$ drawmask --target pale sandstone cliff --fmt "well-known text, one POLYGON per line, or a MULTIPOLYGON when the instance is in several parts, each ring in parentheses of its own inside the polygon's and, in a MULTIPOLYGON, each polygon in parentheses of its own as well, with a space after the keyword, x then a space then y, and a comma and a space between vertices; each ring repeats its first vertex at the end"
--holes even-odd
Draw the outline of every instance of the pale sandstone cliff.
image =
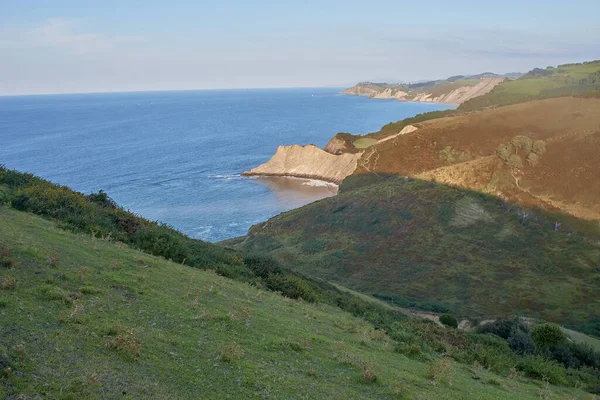
MULTIPOLYGON (((476 85, 466 85, 453 89, 449 88, 448 92, 440 95, 435 95, 431 92, 420 92, 412 91, 406 92, 398 89, 386 88, 378 88, 369 83, 360 83, 353 87, 339 92, 345 94, 362 96, 366 96, 370 98, 389 99, 395 99, 401 101, 430 102, 452 104, 460 104, 474 98, 485 94, 491 91, 494 87, 503 82, 506 78, 485 78, 480 80, 476 85)), ((443 91, 444 86, 440 87, 443 91)))
POLYGON ((375 93, 369 96, 370 98, 381 99, 389 99, 406 100, 408 95, 409 95, 406 91, 396 90, 389 88, 386 89, 375 93))
POLYGON ((299 146, 301 145, 293 145, 291 146, 279 146, 274 156, 267 162, 249 171, 243 173, 243 175, 250 176, 288 176, 304 178, 317 179, 334 183, 339 184, 348 176, 353 173, 357 166, 357 161, 362 153, 356 154, 345 154, 337 155, 331 154, 313 145, 299 146))
POLYGON ((473 86, 463 86, 453 90, 448 93, 435 97, 430 93, 423 93, 416 96, 411 101, 422 102, 428 102, 452 104, 460 104, 474 98, 488 93, 496 86, 504 81, 504 78, 491 78, 489 79, 483 79, 477 84, 473 86))

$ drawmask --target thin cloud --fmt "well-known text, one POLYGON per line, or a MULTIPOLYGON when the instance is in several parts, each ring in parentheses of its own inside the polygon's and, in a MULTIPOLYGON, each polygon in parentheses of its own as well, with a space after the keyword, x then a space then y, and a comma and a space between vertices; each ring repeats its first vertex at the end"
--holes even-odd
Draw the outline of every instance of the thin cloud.
POLYGON ((129 43, 138 42, 143 39, 139 37, 129 36, 110 36, 98 33, 83 32, 79 29, 81 25, 77 20, 73 20, 62 18, 52 18, 46 20, 40 25, 30 30, 13 34, 14 40, 0 40, 0 48, 8 49, 25 48, 56 48, 65 49, 77 53, 94 53, 109 52, 116 49, 120 45, 129 43))

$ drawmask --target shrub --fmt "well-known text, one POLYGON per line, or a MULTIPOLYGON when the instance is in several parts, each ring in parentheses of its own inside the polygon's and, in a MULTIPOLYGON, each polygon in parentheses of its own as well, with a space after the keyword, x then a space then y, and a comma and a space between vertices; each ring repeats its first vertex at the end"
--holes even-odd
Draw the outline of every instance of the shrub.
POLYGON ((372 366, 366 363, 362 363, 361 369, 362 377, 361 382, 367 384, 371 384, 377 382, 377 376, 373 370, 372 366))
POLYGON ((105 344, 107 348, 113 349, 127 357, 135 359, 141 355, 141 346, 133 331, 134 330, 124 328, 121 324, 117 323, 108 331, 108 334, 104 336, 105 344))
POLYGON ((479 334, 475 334, 470 336, 470 344, 461 352, 453 353, 452 356, 459 361, 469 364, 476 362, 486 368, 498 373, 507 373, 515 363, 515 353, 511 352, 508 344, 505 340, 494 335, 487 334, 483 335, 479 334))
POLYGON ((523 135, 518 135, 513 138, 510 142, 517 150, 522 150, 527 156, 532 150, 533 142, 531 138, 528 137, 523 135))
POLYGON ((511 349, 516 352, 523 355, 526 354, 535 354, 536 350, 536 346, 529 333, 519 329, 513 329, 507 341, 511 349))
POLYGON ((558 344, 560 345, 553 346, 546 351, 547 356, 568 368, 578 369, 581 365, 579 361, 573 354, 570 348, 567 344, 558 344))
POLYGON ((9 248, 5 247, 0 243, 0 268, 12 269, 16 266, 16 262, 13 257, 12 252, 9 248))
POLYGON ((480 333, 490 333, 500 337, 504 339, 508 339, 515 330, 520 330, 524 332, 529 332, 529 328, 518 318, 514 318, 510 319, 499 319, 493 322, 478 327, 477 331, 480 333))
POLYGON ((243 261, 253 272, 257 276, 263 278, 268 278, 272 274, 281 274, 282 269, 278 263, 273 259, 269 257, 253 255, 251 255, 244 258, 243 261))
POLYGON ((511 143, 504 143, 506 144, 501 144, 498 148, 496 152, 497 156, 504 162, 508 162, 510 156, 514 154, 515 150, 511 143))
POLYGON ((507 165, 512 168, 515 168, 520 169, 523 167, 523 163, 521 158, 519 155, 515 154, 514 154, 510 156, 507 162, 507 165))
POLYGON ((443 358, 432 362, 429 365, 427 374, 427 378, 436 382, 448 382, 451 369, 451 360, 448 358, 443 358))
POLYGON ((540 156, 544 154, 546 151, 546 142, 542 140, 538 140, 534 142, 532 146, 532 152, 540 156))
POLYGON ((551 384, 566 385, 568 384, 568 380, 565 369, 554 361, 547 360, 540 356, 527 356, 517 363, 517 369, 523 372, 526 377, 542 380, 545 379, 551 384))
POLYGON ((424 357, 424 353, 423 355, 421 349, 418 345, 414 344, 397 344, 394 349, 395 352, 402 354, 412 359, 423 359, 424 357))
POLYGON ((578 360, 580 364, 593 368, 600 369, 600 352, 596 351, 593 347, 587 344, 579 343, 568 343, 568 346, 574 358, 578 360))
POLYGON ((13 199, 13 191, 9 188, 7 186, 3 185, 0 184, 0 205, 2 204, 6 204, 10 203, 13 199))
POLYGON ((17 285, 17 281, 15 278, 8 276, 3 276, 2 279, 0 286, 0 289, 5 290, 11 290, 15 289, 17 285))
POLYGON ((458 328, 458 323, 457 318, 452 315, 448 314, 444 314, 439 317, 440 322, 445 325, 454 328, 458 328))
POLYGON ((536 345, 540 349, 547 349, 554 346, 564 343, 566 341, 566 337, 558 325, 550 323, 546 323, 535 326, 531 334, 532 338, 536 345))
POLYGON ((314 302, 318 301, 318 297, 317 293, 307 281, 295 276, 286 276, 278 274, 271 274, 266 281, 267 287, 271 290, 281 292, 284 296, 295 299, 299 299, 300 298, 308 302, 314 302))
POLYGON ((539 163, 540 157, 539 155, 533 152, 531 152, 531 153, 527 155, 526 160, 530 166, 535 166, 539 163))

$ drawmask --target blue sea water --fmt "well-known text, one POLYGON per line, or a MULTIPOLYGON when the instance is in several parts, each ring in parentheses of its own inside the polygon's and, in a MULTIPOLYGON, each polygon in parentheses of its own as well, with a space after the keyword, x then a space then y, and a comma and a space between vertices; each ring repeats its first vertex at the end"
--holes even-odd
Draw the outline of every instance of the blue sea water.
POLYGON ((279 145, 312 144, 323 147, 336 132, 364 133, 377 130, 384 124, 420 113, 451 107, 438 104, 408 103, 340 95, 337 88, 300 89, 190 91, 0 97, 0 163, 9 168, 29 172, 86 193, 103 189, 123 207, 149 219, 162 221, 191 236, 210 241, 217 241, 245 234, 250 226, 282 212, 334 194, 335 187, 317 182, 282 178, 246 178, 238 175, 268 160, 279 145))

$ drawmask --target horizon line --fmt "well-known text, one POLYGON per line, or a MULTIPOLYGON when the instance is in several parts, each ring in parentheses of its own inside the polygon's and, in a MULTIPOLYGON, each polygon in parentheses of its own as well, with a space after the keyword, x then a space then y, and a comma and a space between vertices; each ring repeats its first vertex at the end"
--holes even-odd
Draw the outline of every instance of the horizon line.
POLYGON ((205 88, 183 89, 166 89, 120 90, 93 91, 75 92, 49 92, 14 94, 4 94, 0 93, 0 98, 7 97, 45 96, 75 95, 94 94, 141 93, 164 92, 182 92, 205 91, 223 91, 246 90, 270 90, 293 89, 324 89, 329 88, 334 89, 350 87, 345 85, 322 85, 320 86, 285 86, 263 87, 250 87, 228 88, 205 88))

